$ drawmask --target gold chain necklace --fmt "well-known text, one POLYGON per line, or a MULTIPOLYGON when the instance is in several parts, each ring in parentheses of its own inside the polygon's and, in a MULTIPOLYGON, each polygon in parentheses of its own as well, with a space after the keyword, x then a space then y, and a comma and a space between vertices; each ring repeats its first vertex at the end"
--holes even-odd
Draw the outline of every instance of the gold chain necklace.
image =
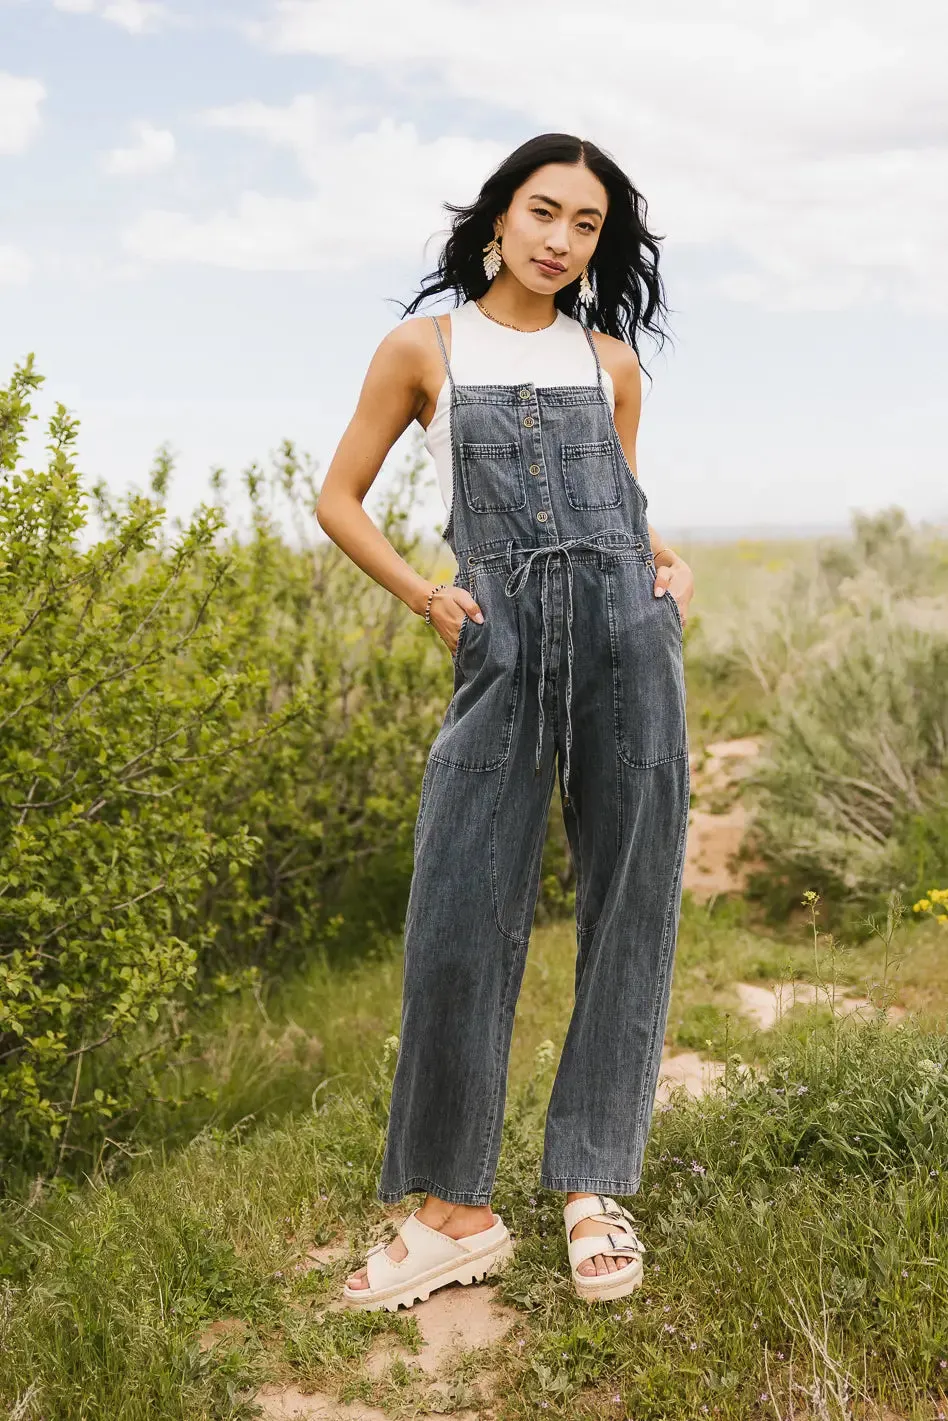
POLYGON ((553 320, 542 327, 531 330, 525 330, 525 329, 501 320, 493 315, 485 309, 479 300, 475 299, 474 303, 481 312, 489 319, 507 328, 512 329, 521 333, 538 333, 543 330, 549 329, 556 321, 559 312, 555 312, 553 320))

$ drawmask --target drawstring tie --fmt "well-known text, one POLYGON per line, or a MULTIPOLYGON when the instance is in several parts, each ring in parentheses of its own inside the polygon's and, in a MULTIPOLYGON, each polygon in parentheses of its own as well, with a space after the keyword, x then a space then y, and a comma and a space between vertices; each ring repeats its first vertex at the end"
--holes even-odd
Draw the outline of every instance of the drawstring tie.
POLYGON ((617 546, 632 546, 636 541, 625 530, 605 529, 587 536, 579 536, 559 542, 516 549, 528 557, 506 578, 505 594, 515 598, 526 584, 537 557, 545 557, 540 589, 541 627, 540 666, 538 689, 538 735, 534 769, 538 774, 541 767, 545 716, 544 707, 544 691, 547 654, 550 555, 562 553, 565 559, 567 575, 567 606, 566 621, 567 643, 566 734, 564 770, 564 804, 569 804, 569 780, 572 733, 571 711, 573 652, 572 624, 573 616, 573 567, 569 549, 585 548, 595 551, 602 551, 598 540, 604 537, 626 539, 617 546))

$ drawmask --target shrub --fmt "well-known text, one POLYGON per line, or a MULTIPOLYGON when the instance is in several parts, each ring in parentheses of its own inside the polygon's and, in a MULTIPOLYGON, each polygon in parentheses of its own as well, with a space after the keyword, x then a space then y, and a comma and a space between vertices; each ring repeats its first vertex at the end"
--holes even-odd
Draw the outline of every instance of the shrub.
POLYGON ((852 547, 825 547, 808 574, 795 569, 764 613, 745 631, 742 647, 767 699, 769 711, 765 751, 749 783, 755 804, 753 846, 765 869, 754 881, 776 909, 784 911, 813 885, 830 899, 866 906, 895 887, 913 895, 948 868, 948 822, 944 808, 948 774, 948 600, 937 592, 937 549, 909 536, 902 516, 891 512, 875 520, 857 519, 852 547))
MULTIPOLYGON (((399 924, 411 868, 411 837, 423 758, 443 707, 451 663, 396 602, 341 554, 301 538, 289 546, 267 501, 283 497, 302 532, 316 493, 311 470, 287 444, 270 479, 252 466, 244 477, 252 515, 249 539, 228 528, 223 507, 201 506, 185 526, 170 531, 161 502, 172 470, 166 453, 156 461, 150 493, 112 502, 102 487, 90 491, 104 531, 95 539, 87 491, 73 461, 78 425, 60 404, 49 423, 48 468, 19 467, 32 393, 42 382, 29 359, 0 394, 0 1145, 9 1162, 53 1168, 79 1147, 92 1150, 103 1133, 127 1134, 167 1052, 185 1044, 177 1004, 229 984, 222 970, 276 964, 335 939, 352 947, 399 924)), ((382 510, 382 526, 401 551, 418 551, 404 533, 406 499, 418 471, 410 469, 382 510)))

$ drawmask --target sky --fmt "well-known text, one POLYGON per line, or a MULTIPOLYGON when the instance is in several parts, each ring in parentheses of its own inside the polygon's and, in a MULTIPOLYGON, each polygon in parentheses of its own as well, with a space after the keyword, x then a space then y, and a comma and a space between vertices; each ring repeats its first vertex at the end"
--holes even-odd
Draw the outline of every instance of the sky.
MULTIPOLYGON (((696 536, 765 529, 791 533, 844 525, 852 511, 902 506, 914 520, 948 518, 946 375, 948 368, 948 95, 943 71, 948 11, 933 0, 771 0, 592 1, 584 6, 553 0, 399 0, 0 0, 0 383, 30 351, 46 381, 35 407, 43 417, 60 400, 81 419, 80 467, 119 491, 142 485, 160 444, 175 452, 171 508, 182 514, 209 495, 208 471, 265 462, 285 437, 326 467, 353 410, 370 356, 435 261, 449 221, 444 202, 470 202, 493 167, 520 142, 543 130, 573 131, 610 151, 648 201, 648 226, 659 235, 672 338, 660 353, 646 343, 637 465, 655 526, 696 536)), ((432 473, 415 509, 418 527, 440 529, 444 510, 432 473)), ((411 441, 398 442, 370 497, 380 494, 411 441)), ((44 438, 37 426, 28 452, 39 457, 44 438)))

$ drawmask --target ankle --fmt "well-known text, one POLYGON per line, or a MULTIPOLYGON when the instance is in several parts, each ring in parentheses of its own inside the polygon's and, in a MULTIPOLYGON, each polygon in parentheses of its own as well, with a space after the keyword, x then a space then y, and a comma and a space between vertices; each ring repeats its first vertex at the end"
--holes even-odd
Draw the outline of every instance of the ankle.
POLYGON ((455 1204, 432 1195, 428 1195, 418 1211, 418 1218, 429 1227, 439 1230, 446 1230, 453 1225, 475 1225, 470 1228, 462 1227, 461 1232, 473 1232, 478 1223, 483 1227, 489 1226, 493 1216, 490 1205, 481 1206, 473 1205, 455 1204))

